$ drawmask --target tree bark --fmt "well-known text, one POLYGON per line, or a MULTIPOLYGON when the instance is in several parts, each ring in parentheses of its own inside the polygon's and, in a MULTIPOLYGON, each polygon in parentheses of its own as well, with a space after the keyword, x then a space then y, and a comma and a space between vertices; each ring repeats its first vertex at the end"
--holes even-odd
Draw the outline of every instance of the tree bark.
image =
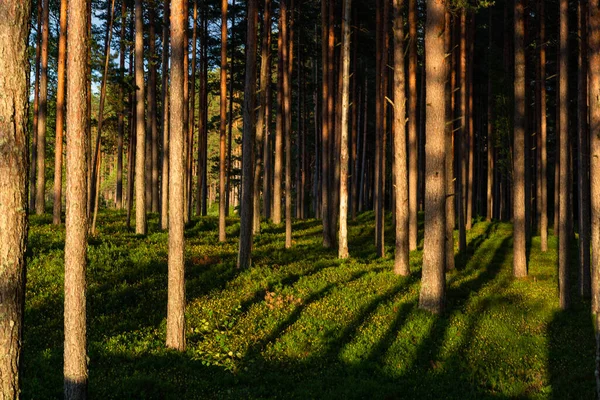
MULTIPOLYGON (((600 137, 594 133, 590 138, 590 172, 591 194, 591 213, 592 223, 591 228, 592 264, 592 313, 598 315, 600 311, 600 137)), ((588 8, 589 14, 589 30, 588 34, 589 52, 589 94, 590 106, 589 110, 590 132, 600 132, 600 106, 599 102, 600 96, 600 54, 600 0, 590 0, 588 8)), ((598 320, 596 320, 596 329, 598 329, 598 320)))
POLYGON ((417 250, 418 238, 417 203, 418 187, 418 161, 417 116, 417 9, 417 0, 408 0, 408 25, 409 29, 408 70, 408 140, 409 196, 409 250, 417 250))
POLYGON ((493 220, 494 194, 494 150, 492 114, 493 104, 492 81, 492 74, 491 67, 493 62, 491 57, 492 41, 492 8, 489 8, 488 31, 488 71, 487 94, 487 191, 486 218, 487 222, 493 220))
POLYGON ((27 55, 28 23, 31 7, 30 1, 0 3, 0 45, 0 94, 0 155, 0 280, 2 287, 0 294, 0 367, 0 399, 18 399, 20 395, 20 373, 25 295, 26 248, 28 226, 27 219, 27 154, 28 92, 26 74, 28 62, 27 55))
POLYGON ((162 160, 161 183, 161 212, 160 221, 162 230, 168 230, 169 192, 169 168, 170 160, 169 137, 169 69, 169 23, 170 15, 169 4, 170 0, 164 0, 162 48, 162 100, 163 104, 162 117, 162 149, 163 155, 162 160))
POLYGON ((87 121, 80 116, 87 115, 88 104, 86 100, 87 82, 88 32, 88 9, 86 0, 69 0, 68 5, 68 42, 67 69, 69 76, 67 83, 67 102, 66 203, 65 276, 64 317, 64 391, 65 399, 85 399, 87 395, 88 372, 86 351, 87 347, 86 308, 86 267, 88 222, 87 203, 87 155, 88 148, 87 121))
POLYGON ((343 5, 342 28, 342 47, 341 52, 342 74, 341 113, 341 122, 340 131, 341 135, 340 150, 340 189, 339 222, 339 233, 338 256, 341 259, 348 258, 348 231, 347 227, 348 209, 348 152, 348 138, 349 122, 348 124, 350 101, 349 87, 350 71, 350 36, 351 0, 344 0, 343 5))
POLYGON ((62 178, 63 146, 64 115, 65 107, 65 79, 66 57, 67 0, 61 0, 60 7, 60 33, 58 47, 58 65, 57 76, 58 74, 56 105, 56 123, 55 146, 54 190, 53 219, 53 224, 57 225, 61 225, 62 199, 62 178))
POLYGON ((140 234, 144 235, 147 233, 146 210, 145 172, 146 142, 144 102, 145 102, 143 55, 143 12, 141 0, 135 0, 135 73, 136 95, 136 163, 135 167, 136 175, 136 182, 135 186, 136 196, 136 234, 140 234))
POLYGON ((404 0, 394 0, 394 124, 393 133, 394 153, 395 199, 396 229, 394 272, 399 275, 406 276, 410 274, 409 246, 409 211, 408 207, 409 197, 409 188, 407 164, 406 117, 406 105, 404 59, 403 41, 404 37, 402 10, 404 4, 404 0))
POLYGON ((578 72, 578 155, 578 185, 579 249, 579 259, 580 267, 579 292, 582 297, 589 297, 591 292, 590 281, 590 202, 589 174, 588 123, 588 112, 587 108, 588 94, 587 34, 587 2, 582 0, 579 4, 579 54, 578 61, 579 65, 578 72))
POLYGON ((40 60, 41 56, 41 36, 42 10, 43 2, 38 0, 37 3, 37 18, 36 41, 35 72, 34 97, 33 104, 33 127, 31 136, 31 151, 29 161, 29 210, 32 211, 36 209, 36 185, 37 163, 37 135, 38 127, 39 105, 40 70, 41 64, 40 60))
POLYGON ((155 46, 155 26, 156 22, 155 11, 155 0, 149 1, 149 16, 150 20, 149 29, 149 48, 150 54, 148 86, 148 117, 149 121, 151 145, 149 147, 151 160, 150 177, 151 212, 156 213, 159 211, 159 172, 158 166, 159 160, 158 154, 159 148, 158 140, 157 113, 157 87, 156 89, 157 77, 156 55, 155 46))
POLYGON ((460 44, 459 67, 459 84, 460 88, 459 93, 459 130, 457 148, 457 197, 458 219, 459 241, 459 252, 465 252, 467 247, 466 240, 466 211, 465 204, 466 200, 467 168, 467 127, 466 123, 467 103, 467 85, 466 87, 467 71, 466 26, 467 25, 466 10, 462 9, 460 16, 460 44))
MULTIPOLYGON (((265 131, 269 121, 265 119, 267 103, 267 88, 270 83, 270 53, 271 31, 271 0, 265 0, 264 7, 261 52, 260 81, 260 96, 256 127, 255 166, 254 166, 253 199, 254 206, 253 215, 253 233, 260 233, 260 179, 263 169, 263 153, 269 150, 265 145, 265 131)), ((264 201, 264 211, 266 215, 266 211, 268 203, 264 201)), ((264 167, 265 173, 264 181, 267 182, 266 171, 264 167)), ((263 192, 263 196, 267 195, 263 192)))
POLYGON ((283 176, 283 157, 284 125, 285 121, 284 110, 284 97, 283 82, 286 66, 283 60, 284 45, 286 46, 283 34, 283 26, 288 24, 282 16, 280 11, 279 21, 278 30, 279 28, 278 43, 278 61, 277 72, 278 76, 277 87, 277 97, 278 109, 276 117, 275 147, 274 166, 273 199, 272 212, 273 224, 281 224, 281 191, 283 176))
POLYGON ((559 290, 559 301, 561 309, 568 309, 570 305, 568 270, 569 242, 570 236, 568 226, 568 206, 569 188, 568 169, 569 163, 568 110, 568 0, 560 0, 559 5, 560 22, 559 27, 559 68, 557 101, 559 109, 558 122, 560 167, 559 188, 559 237, 558 260, 559 290))
POLYGON ((330 155, 329 151, 330 145, 330 114, 328 100, 330 96, 329 92, 334 89, 329 87, 329 75, 328 68, 330 55, 329 51, 328 38, 329 27, 328 26, 329 0, 321 0, 321 6, 322 28, 322 49, 322 113, 321 117, 322 121, 321 134, 322 139, 321 162, 321 214, 323 226, 323 247, 328 248, 332 247, 333 241, 330 235, 330 221, 329 217, 330 211, 330 155))
POLYGON ((247 7, 247 35, 246 50, 244 100, 243 119, 244 123, 242 149, 242 192, 240 230, 240 239, 237 268, 249 268, 251 264, 251 256, 253 235, 254 189, 254 165, 255 159, 254 155, 256 134, 255 112, 256 94, 256 71, 257 33, 258 15, 257 0, 249 0, 247 7))
POLYGON ((445 58, 444 37, 443 33, 445 24, 445 8, 443 0, 427 0, 427 19, 425 33, 425 46, 427 50, 425 62, 427 108, 426 115, 427 134, 426 153, 425 218, 422 279, 419 303, 420 308, 436 313, 442 312, 444 305, 445 294, 446 226, 445 210, 446 206, 445 133, 445 58))
POLYGON ((235 0, 232 0, 231 17, 232 24, 231 35, 230 69, 229 74, 230 79, 229 84, 229 105, 228 120, 227 157, 226 186, 225 194, 226 192, 226 216, 229 216, 229 212, 231 203, 230 198, 232 190, 231 184, 232 166, 232 154, 233 140, 232 136, 233 128, 233 113, 234 91, 235 56, 235 40, 233 29, 235 25, 235 0))
POLYGON ((514 107, 513 182, 513 209, 514 229, 513 240, 514 244, 513 257, 513 272, 515 277, 527 277, 526 243, 525 198, 525 141, 526 115, 525 94, 526 90, 525 83, 525 49, 524 36, 525 32, 524 13, 524 0, 515 0, 514 19, 514 107))
POLYGON ((118 120, 117 157, 116 198, 115 200, 117 209, 123 209, 123 155, 124 133, 124 119, 126 111, 125 106, 124 81, 125 62, 125 39, 126 31, 125 27, 127 6, 125 1, 122 1, 121 14, 121 25, 119 51, 119 69, 120 73, 119 98, 121 108, 118 112, 118 120))
POLYGON ((546 116, 546 65, 545 10, 545 0, 540 0, 540 52, 539 56, 540 72, 540 79, 541 83, 540 88, 540 140, 541 144, 539 153, 540 155, 540 169, 541 201, 540 228, 541 242, 541 251, 544 252, 548 250, 548 204, 547 181, 547 139, 546 116))
POLYGON ((221 52, 220 81, 220 125, 219 148, 219 241, 223 243, 226 239, 226 181, 226 139, 227 117, 227 12, 228 0, 221 0, 221 52))
POLYGON ((185 34, 187 16, 183 0, 171 0, 171 27, 172 49, 170 96, 170 149, 173 156, 169 158, 169 225, 168 286, 167 325, 166 346, 175 350, 184 351, 186 346, 185 329, 185 291, 184 270, 185 256, 184 223, 185 205, 184 200, 185 172, 185 161, 184 144, 186 132, 185 127, 184 110, 187 106, 184 95, 185 76, 188 72, 184 69, 185 49, 186 45, 185 34))
POLYGON ((453 53, 452 44, 451 14, 449 10, 446 10, 445 17, 445 29, 444 33, 446 58, 445 83, 445 145, 446 193, 446 231, 445 235, 446 245, 446 272, 455 269, 454 250, 454 244, 455 206, 454 172, 453 129, 453 125, 452 121, 454 112, 453 108, 452 95, 453 83, 451 77, 453 65, 452 64, 453 57, 450 55, 453 53))
POLYGON ((283 53, 284 69, 283 81, 284 99, 284 127, 285 149, 285 228, 286 235, 285 242, 285 248, 291 248, 292 244, 292 181, 291 160, 292 156, 291 147, 291 122, 292 118, 291 105, 292 98, 291 87, 291 80, 293 65, 293 31, 294 25, 293 20, 294 4, 294 0, 291 0, 289 23, 286 19, 287 0, 284 0, 282 4, 286 6, 282 8, 282 19, 287 21, 282 26, 284 41, 283 53))
POLYGON ((45 146, 47 107, 48 83, 48 47, 49 25, 49 0, 43 0, 42 15, 41 65, 39 92, 39 101, 37 135, 37 143, 36 162, 37 166, 36 185, 36 194, 35 209, 36 215, 41 215, 45 213, 45 146))

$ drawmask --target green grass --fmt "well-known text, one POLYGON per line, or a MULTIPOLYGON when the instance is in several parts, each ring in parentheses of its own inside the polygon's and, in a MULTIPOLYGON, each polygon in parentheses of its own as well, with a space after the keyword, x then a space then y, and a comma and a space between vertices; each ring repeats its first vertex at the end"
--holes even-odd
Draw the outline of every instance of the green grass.
MULTIPOLYGON (((335 251, 321 248, 321 227, 316 219, 294 223, 294 248, 285 250, 283 226, 264 224, 255 241, 253 268, 242 271, 235 270, 239 221, 228 219, 228 242, 218 244, 216 217, 194 219, 186 231, 187 351, 182 354, 164 349, 167 281, 167 234, 159 232, 156 214, 149 220, 149 235, 142 237, 125 230, 123 213, 107 212, 99 215, 100 236, 89 240, 88 311, 90 372, 89 391, 91 399, 299 398, 399 398, 438 399, 524 398, 593 399, 595 346, 588 302, 578 300, 575 289, 576 273, 572 274, 574 306, 570 312, 559 311, 556 278, 556 239, 551 236, 549 253, 539 253, 539 238, 534 238, 530 247, 528 279, 512 279, 512 229, 510 224, 478 222, 468 234, 468 252, 457 256, 457 270, 447 274, 447 310, 439 317, 417 309, 422 251, 411 252, 412 275, 403 279, 392 274, 393 234, 387 220, 386 247, 388 258, 375 258, 373 214, 365 213, 350 225, 350 261, 337 261, 335 251)), ((49 219, 32 217, 29 244, 26 315, 23 363, 23 398, 62 398, 62 340, 64 228, 51 227, 49 219)), ((575 271, 576 248, 571 252, 575 271)))

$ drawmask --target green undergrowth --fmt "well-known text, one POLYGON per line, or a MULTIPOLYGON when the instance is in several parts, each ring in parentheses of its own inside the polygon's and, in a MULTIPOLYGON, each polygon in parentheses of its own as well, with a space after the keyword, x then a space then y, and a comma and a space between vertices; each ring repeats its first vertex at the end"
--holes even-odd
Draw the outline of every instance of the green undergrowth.
MULTIPOLYGON (((447 274, 447 308, 439 317, 417 309, 422 251, 411 252, 411 276, 397 277, 392 272, 394 235, 388 218, 386 236, 386 258, 375 257, 373 213, 361 214, 349 227, 351 259, 338 261, 335 249, 322 249, 321 226, 317 220, 295 221, 293 249, 284 249, 284 227, 263 223, 261 233, 255 237, 253 268, 241 271, 235 269, 239 220, 228 219, 227 243, 218 243, 216 217, 194 218, 186 229, 187 352, 179 353, 165 349, 167 269, 167 234, 159 231, 157 215, 150 216, 148 236, 138 236, 125 228, 125 214, 105 211, 99 218, 99 235, 89 240, 88 299, 89 395, 94 399, 307 398, 456 399, 506 398, 586 399, 594 397, 594 339, 588 303, 578 299, 576 291, 577 272, 572 273, 574 309, 562 313, 558 307, 556 275, 556 239, 550 236, 550 252, 539 252, 539 237, 534 237, 529 248, 529 278, 521 280, 512 279, 512 228, 510 224, 478 222, 468 234, 468 249, 456 256, 457 268, 447 274)), ((63 283, 64 229, 51 226, 49 219, 32 217, 29 244, 23 371, 24 399, 62 398, 63 283)), ((576 264, 576 248, 572 248, 573 270, 576 264)))

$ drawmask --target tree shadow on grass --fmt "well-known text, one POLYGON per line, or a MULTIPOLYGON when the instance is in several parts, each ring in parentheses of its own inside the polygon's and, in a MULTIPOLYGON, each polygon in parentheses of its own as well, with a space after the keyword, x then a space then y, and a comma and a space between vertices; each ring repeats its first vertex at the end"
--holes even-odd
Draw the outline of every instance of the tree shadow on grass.
POLYGON ((575 243, 571 243, 569 269, 571 308, 565 311, 557 309, 548 327, 549 337, 548 345, 549 377, 552 387, 551 399, 590 399, 595 398, 596 389, 595 372, 596 347, 593 318, 591 314, 590 300, 581 298, 578 291, 578 266, 577 247, 575 243))

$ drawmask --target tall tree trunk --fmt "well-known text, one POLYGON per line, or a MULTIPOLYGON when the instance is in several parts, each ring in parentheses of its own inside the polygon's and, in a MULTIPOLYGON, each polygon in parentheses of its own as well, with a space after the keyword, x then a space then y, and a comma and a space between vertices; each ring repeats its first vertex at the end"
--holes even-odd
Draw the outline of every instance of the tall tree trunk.
POLYGON ((196 90, 197 48, 198 13, 197 0, 194 0, 193 18, 192 23, 193 28, 192 39, 192 60, 190 84, 188 126, 186 144, 186 171, 185 176, 186 188, 185 192, 187 193, 186 200, 186 221, 191 220, 193 191, 193 151, 195 118, 196 90))
POLYGON ((282 17, 286 22, 282 26, 284 41, 283 53, 284 69, 283 80, 284 102, 284 127, 285 149, 285 228, 286 235, 285 242, 285 248, 291 248, 292 244, 292 222, 291 218, 292 212, 292 196, 291 147, 291 122, 292 118, 291 105, 292 98, 291 87, 291 80, 293 64, 293 29, 294 25, 293 20, 294 4, 294 0, 291 0, 290 15, 286 18, 287 10, 287 0, 283 0, 282 17), (289 18, 289 23, 285 19, 289 18))
POLYGON ((149 1, 149 16, 150 20, 149 29, 149 48, 150 54, 148 88, 148 113, 150 132, 151 145, 149 147, 151 160, 150 177, 151 212, 156 213, 159 211, 159 171, 158 167, 159 159, 159 143, 157 121, 157 90, 156 86, 157 80, 157 73, 155 43, 155 26, 156 22, 155 11, 155 0, 149 1))
POLYGON ((2 299, 0 303, 0 371, 0 399, 18 399, 20 395, 20 373, 25 295, 26 248, 28 227, 27 218, 27 128, 28 118, 27 111, 28 93, 26 74, 28 62, 27 55, 28 23, 31 7, 31 1, 8 2, 0 2, 0 14, 3 18, 0 22, 0 69, 0 93, 9 95, 0 95, 0 281, 2 285, 2 299))
POLYGON ((283 80, 285 65, 283 59, 284 46, 286 46, 283 34, 283 26, 288 24, 284 19, 280 10, 278 29, 279 29, 278 42, 277 91, 277 100, 278 108, 276 116, 276 120, 274 170, 274 174, 272 215, 274 224, 281 224, 281 191, 283 176, 283 155, 284 125, 285 121, 284 110, 284 101, 283 80))
POLYGON ((560 24, 559 27, 559 59, 558 94, 557 99, 559 110, 558 122, 560 169, 559 186, 559 236, 558 259, 559 293, 560 307, 564 310, 569 308, 570 304, 568 270, 569 242, 570 236, 568 226, 568 205, 569 189, 568 168, 569 164, 568 109, 568 0, 560 0, 559 5, 560 24))
POLYGON ((460 87, 459 94, 459 139, 457 145, 457 198, 458 218, 459 240, 459 251, 462 252, 466 251, 466 210, 465 203, 467 200, 466 194, 467 176, 467 147, 468 139, 466 115, 467 111, 467 99, 468 99, 466 82, 467 78, 467 66, 466 31, 467 27, 466 10, 462 9, 460 16, 460 44, 459 67, 459 83, 460 87))
POLYGON ((342 27, 342 47, 341 52, 342 74, 341 115, 341 124, 340 131, 341 135, 340 150, 340 189, 339 222, 339 233, 338 256, 341 259, 348 258, 348 235, 347 228, 348 206, 348 135, 349 125, 348 121, 350 102, 349 86, 350 72, 350 40, 351 6, 351 0, 344 0, 343 4, 342 27))
MULTIPOLYGON (((136 109, 137 105, 135 101, 136 95, 135 90, 132 90, 129 95, 130 110, 129 119, 129 142, 127 166, 127 210, 126 225, 129 230, 131 226, 131 215, 133 207, 134 189, 135 165, 135 158, 137 154, 136 147, 137 138, 136 133, 137 126, 136 115, 136 109)), ((129 54, 129 75, 130 77, 134 76, 134 56, 135 52, 134 45, 134 15, 133 11, 130 15, 130 30, 131 34, 130 41, 132 43, 129 54)))
MULTIPOLYGON (((267 88, 270 83, 270 53, 271 31, 271 0, 265 0, 264 7, 261 50, 260 83, 260 96, 256 127, 255 166, 254 166, 253 199, 254 206, 253 213, 253 233, 260 233, 260 179, 263 169, 263 151, 265 154, 268 150, 264 143, 266 127, 269 122, 265 118, 267 103, 267 88)), ((265 200, 264 205, 264 212, 267 213, 267 203, 265 200)), ((265 170, 264 182, 267 182, 266 169, 265 170)), ((267 196, 264 192, 262 196, 267 196)))
POLYGON ((438 314, 443 310, 445 294, 445 276, 446 244, 445 235, 446 225, 445 211, 446 207, 445 132, 445 54, 444 37, 443 33, 445 24, 445 7, 443 0, 427 0, 427 20, 425 32, 425 46, 427 50, 425 62, 427 108, 426 115, 427 134, 426 151, 425 217, 422 280, 419 302, 419 307, 438 314))
POLYGON ((579 56, 578 61, 579 65, 578 72, 578 155, 578 196, 579 202, 578 206, 579 214, 579 259, 580 267, 579 292, 582 297, 589 297, 591 292, 590 281, 590 203, 589 172, 588 168, 589 162, 588 133, 588 112, 587 108, 588 94, 587 34, 587 2, 583 1, 579 3, 579 56))
POLYGON ((244 123, 242 149, 242 192, 240 230, 240 239, 237 268, 248 268, 251 264, 251 255, 253 234, 254 186, 255 139, 257 126, 255 122, 256 78, 257 29, 258 21, 258 13, 257 0, 249 0, 247 7, 247 32, 245 72, 243 119, 244 123))
POLYGON ((48 47, 49 25, 49 0, 43 0, 42 13, 42 28, 41 51, 41 69, 40 74, 39 97, 38 123, 37 128, 37 145, 36 160, 37 166, 35 211, 37 216, 45 213, 45 144, 47 108, 48 80, 48 47))
POLYGON ((37 136, 38 128, 39 106, 39 96, 41 57, 41 35, 42 13, 43 2, 39 0, 37 2, 37 18, 36 41, 35 72, 34 97, 33 104, 33 125, 31 142, 31 147, 29 167, 29 210, 32 211, 36 208, 36 185, 37 163, 37 136))
POLYGON ((231 49, 230 55, 229 88, 229 101, 228 124, 227 153, 226 189, 226 216, 229 216, 229 212, 231 203, 230 198, 232 190, 231 184, 232 166, 232 152, 233 142, 232 138, 233 126, 233 114, 234 92, 234 88, 235 58, 235 45, 233 28, 235 25, 235 0, 232 0, 231 17, 232 24, 230 49, 231 49))
POLYGON ((514 103, 514 127, 513 172, 513 208, 514 230, 513 239, 514 243, 513 258, 513 272, 516 277, 525 277, 527 273, 526 246, 525 195, 525 132, 526 124, 525 113, 526 109, 525 100, 525 48, 524 37, 525 33, 524 10, 524 0, 515 0, 514 17, 514 103))
POLYGON ((120 78, 121 82, 119 86, 119 99, 121 108, 118 112, 118 120, 117 157, 116 195, 116 209, 123 209, 123 155, 124 133, 124 119, 126 111, 125 108, 124 81, 125 62, 124 57, 125 57, 126 13, 127 9, 126 2, 122 0, 121 15, 121 23, 119 53, 119 64, 120 78))
POLYGON ((467 74, 465 83, 467 91, 467 113, 465 123, 467 124, 466 128, 468 133, 465 139, 468 137, 468 142, 465 143, 468 149, 464 156, 468 156, 467 169, 466 196, 465 200, 466 214, 465 228, 469 231, 472 227, 473 212, 474 188, 473 182, 474 180, 474 155, 475 145, 474 140, 475 138, 473 126, 473 74, 474 33, 474 16, 471 12, 467 20, 467 36, 466 40, 467 50, 467 74))
MULTIPOLYGON (((453 88, 452 75, 454 56, 448 56, 446 60, 445 81, 445 140, 446 198, 446 204, 445 208, 446 216, 446 231, 445 235, 446 247, 446 254, 445 267, 447 271, 455 269, 454 249, 455 202, 454 172, 454 160, 453 141, 454 131, 452 122, 454 110, 453 111, 452 92, 453 88)), ((445 29, 444 34, 446 54, 453 54, 452 43, 452 25, 450 12, 447 8, 445 15, 445 29)))
POLYGON ((488 67, 487 96, 487 191, 486 220, 491 221, 493 217, 494 199, 494 160, 494 149, 492 115, 493 102, 492 83, 492 59, 491 55, 492 43, 492 8, 489 8, 488 31, 488 67))
POLYGON ((330 145, 330 114, 328 100, 333 89, 329 87, 329 77, 328 68, 330 55, 329 51, 328 36, 329 28, 328 26, 329 0, 322 0, 321 5, 322 29, 322 114, 322 122, 321 135, 322 139, 321 164, 321 214, 323 225, 323 247, 329 248, 333 245, 333 240, 330 235, 330 221, 329 217, 330 211, 330 155, 329 151, 330 145))
POLYGON ((87 395, 88 370, 87 365, 86 292, 86 263, 88 223, 87 203, 87 157, 88 147, 87 122, 81 115, 87 115, 86 89, 87 77, 86 64, 82 61, 87 59, 89 42, 87 25, 89 8, 86 0, 69 0, 68 5, 68 43, 67 66, 69 77, 67 81, 67 103, 66 204, 65 274, 64 285, 65 290, 64 303, 64 391, 65 399, 85 399, 87 395))
POLYGON ((147 233, 146 210, 145 172, 146 142, 144 102, 145 102, 143 54, 143 12, 141 0, 135 0, 135 73, 136 95, 136 163, 135 167, 136 175, 136 234, 140 234, 144 235, 147 233))
POLYGON ((394 153, 395 199, 396 228, 394 272, 400 275, 407 276, 410 272, 409 247, 408 239, 409 227, 409 210, 407 206, 409 201, 408 173, 407 164, 406 117, 406 105, 404 59, 403 41, 404 37, 402 10, 404 4, 404 0, 394 0, 394 122, 393 133, 394 153))
POLYGON ((54 180, 54 194, 53 217, 53 222, 56 226, 61 224, 62 198, 62 175, 63 153, 63 138, 64 122, 65 100, 65 79, 66 57, 67 13, 67 0, 61 0, 60 5, 60 33, 58 47, 58 68, 57 72, 58 78, 57 84, 56 111, 55 157, 54 180))
POLYGON ((408 0, 408 25, 409 29, 408 56, 408 152, 409 205, 409 250, 417 250, 418 238, 418 229, 417 212, 418 204, 417 200, 418 192, 418 160, 417 105, 417 0, 408 0))
POLYGON ((188 192, 187 176, 187 159, 189 143, 187 134, 189 130, 189 108, 190 104, 189 93, 190 82, 189 69, 189 1, 184 1, 184 54, 183 63, 184 77, 183 98, 184 102, 183 115, 184 120, 183 125, 184 138, 183 142, 184 166, 184 223, 188 223, 190 215, 187 208, 188 202, 188 197, 192 194, 188 192))
POLYGON ((112 28, 114 17, 114 6, 115 0, 111 0, 108 16, 108 27, 105 39, 105 60, 102 80, 98 115, 97 119, 98 123, 96 136, 96 140, 93 167, 91 191, 91 198, 88 199, 89 205, 88 211, 93 211, 91 234, 96 235, 96 223, 99 199, 101 158, 102 154, 101 149, 101 136, 102 136, 104 105, 106 97, 106 89, 108 77, 108 69, 110 61, 110 44, 112 36, 112 28))
POLYGON ((540 46, 539 61, 540 79, 541 83, 540 88, 540 111, 539 115, 540 121, 540 140, 541 144, 539 154, 540 162, 541 210, 540 219, 541 251, 544 252, 548 250, 548 204, 547 181, 547 140, 546 117, 546 60, 545 15, 545 0, 540 0, 540 46))
POLYGON ((187 16, 183 0, 171 0, 171 9, 172 66, 171 70, 170 101, 170 147, 173 157, 169 158, 169 225, 168 284, 167 327, 166 343, 167 347, 184 352, 186 346, 185 327, 185 310, 184 251, 185 247, 184 232, 184 221, 185 207, 184 200, 185 172, 185 161, 184 144, 186 132, 185 127, 184 110, 187 106, 184 95, 185 76, 188 72, 184 69, 185 49, 186 45, 185 34, 187 16))
POLYGON ((162 116, 162 153, 163 151, 161 174, 161 214, 160 219, 161 225, 161 229, 168 230, 169 190, 169 169, 170 159, 169 136, 169 69, 169 20, 170 16, 169 3, 170 0, 164 0, 163 22, 162 51, 162 101, 163 105, 162 116))
POLYGON ((226 181, 226 139, 227 117, 227 12, 228 0, 221 0, 221 50, 220 81, 220 126, 219 149, 219 241, 223 243, 226 239, 226 181))
MULTIPOLYGON (((590 138, 590 171, 591 193, 591 215, 592 223, 591 230, 592 262, 592 313, 596 315, 596 332, 598 332, 600 311, 600 137, 594 133, 590 138)), ((600 132, 600 108, 596 99, 600 98, 600 55, 600 0, 589 0, 589 30, 588 34, 589 52, 589 92, 590 106, 589 110, 590 132, 600 132)))

